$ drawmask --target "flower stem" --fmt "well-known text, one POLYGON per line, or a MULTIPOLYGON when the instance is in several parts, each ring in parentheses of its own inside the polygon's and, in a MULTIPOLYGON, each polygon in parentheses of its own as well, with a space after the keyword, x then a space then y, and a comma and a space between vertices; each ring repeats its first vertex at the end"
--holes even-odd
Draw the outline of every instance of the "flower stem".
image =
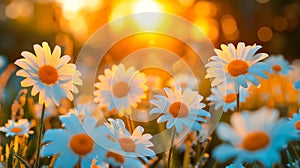
POLYGON ((37 148, 36 157, 36 161, 34 165, 34 168, 38 168, 39 166, 40 153, 41 143, 42 136, 44 123, 44 118, 45 108, 45 104, 43 104, 41 117, 40 121, 40 125, 38 134, 38 138, 37 143, 38 141, 37 148))
POLYGON ((293 143, 294 142, 289 142, 289 144, 292 150, 295 155, 297 160, 300 159, 299 155, 293 143))
POLYGON ((130 133, 133 133, 133 129, 134 130, 132 121, 130 117, 130 115, 127 115, 126 119, 128 127, 130 133))
POLYGON ((239 91, 236 95, 237 99, 236 97, 236 104, 237 102, 236 107, 236 112, 239 112, 240 110, 240 94, 239 91))
POLYGON ((171 163, 172 165, 173 150, 174 141, 175 137, 175 132, 176 130, 177 129, 173 128, 171 137, 171 141, 168 157, 167 168, 168 168, 172 167, 171 163))

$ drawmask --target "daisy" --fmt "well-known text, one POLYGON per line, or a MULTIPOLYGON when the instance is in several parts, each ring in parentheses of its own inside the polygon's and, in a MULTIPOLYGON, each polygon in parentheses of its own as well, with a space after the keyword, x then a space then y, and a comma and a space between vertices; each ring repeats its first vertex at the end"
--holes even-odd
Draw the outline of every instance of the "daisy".
POLYGON ((231 164, 227 166, 225 167, 227 168, 246 168, 241 164, 231 164))
POLYGON ((0 131, 5 132, 6 132, 6 136, 13 136, 17 135, 19 136, 23 136, 23 135, 27 137, 30 135, 28 134, 33 134, 33 132, 31 129, 30 131, 31 127, 30 121, 29 123, 27 119, 19 119, 18 121, 8 120, 8 121, 5 125, 5 126, 0 127, 0 131))
POLYGON ((90 168, 94 159, 104 157, 105 151, 101 146, 94 142, 92 135, 97 134, 101 134, 100 130, 104 131, 105 127, 101 126, 96 127, 97 121, 96 119, 90 118, 85 119, 82 124, 75 114, 68 114, 70 115, 60 116, 60 119, 64 125, 64 129, 51 129, 46 131, 43 140, 46 144, 42 147, 41 152, 41 157, 53 156, 58 154, 58 156, 54 163, 54 167, 73 167, 80 161, 81 168, 90 168))
POLYGON ((209 102, 210 100, 212 105, 213 103, 215 106, 215 110, 216 110, 222 107, 224 112, 226 112, 229 110, 234 111, 234 110, 237 105, 237 96, 239 96, 240 100, 238 101, 243 102, 247 101, 246 100, 246 97, 249 96, 249 93, 248 93, 246 88, 241 88, 240 91, 239 95, 236 94, 233 89, 232 85, 228 85, 226 86, 223 84, 222 84, 210 89, 212 93, 207 99, 209 102))
POLYGON ((153 96, 157 99, 154 100, 150 100, 150 103, 157 107, 151 109, 150 114, 162 114, 157 120, 158 123, 165 122, 167 121, 166 128, 169 129, 175 125, 176 130, 178 133, 182 132, 184 127, 187 127, 194 130, 202 131, 202 126, 198 122, 206 122, 206 119, 202 117, 210 117, 210 113, 209 113, 201 108, 205 107, 205 103, 200 103, 203 98, 199 93, 188 88, 182 92, 181 88, 175 88, 173 92, 170 88, 163 88, 167 96, 157 95, 153 96))
POLYGON ((95 102, 99 103, 100 107, 104 107, 108 106, 108 110, 110 111, 115 108, 122 114, 125 112, 131 114, 131 107, 136 107, 137 103, 141 102, 141 99, 146 98, 146 94, 144 92, 148 89, 146 85, 146 78, 144 74, 136 70, 132 67, 126 69, 122 63, 118 65, 113 65, 111 70, 107 68, 104 72, 104 75, 99 75, 98 78, 100 82, 96 83, 95 86, 98 89, 94 92, 95 98, 95 102))
POLYGON ((93 112, 95 112, 97 105, 91 102, 87 102, 89 103, 81 104, 77 105, 75 108, 70 110, 70 113, 74 113, 79 119, 83 120, 88 117, 93 117, 93 112))
POLYGON ((300 80, 299 80, 295 82, 294 83, 294 88, 296 89, 300 89, 300 80))
POLYGON ((181 74, 177 74, 173 77, 175 78, 170 78, 167 83, 168 86, 172 88, 181 87, 183 90, 187 88, 194 89, 198 89, 198 81, 195 77, 188 74, 180 73, 181 74))
POLYGON ((293 130, 297 133, 300 133, 300 110, 299 108, 299 112, 294 114, 293 113, 293 117, 289 119, 288 123, 290 127, 291 125, 292 129, 293 130))
POLYGON ((265 62, 269 64, 271 67, 273 73, 275 73, 279 74, 284 75, 288 74, 292 69, 292 68, 287 60, 286 61, 282 55, 271 55, 270 57, 265 60, 265 62))
POLYGON ((80 78, 81 74, 76 68, 75 64, 67 63, 71 60, 71 56, 66 55, 60 58, 61 54, 61 48, 56 45, 52 53, 49 46, 47 42, 43 42, 41 46, 37 44, 33 45, 36 55, 33 54, 27 51, 23 51, 21 54, 24 58, 18 60, 14 63, 23 69, 17 71, 16 76, 26 77, 21 83, 21 87, 28 87, 33 86, 31 91, 31 95, 34 96, 39 92, 39 104, 45 104, 48 108, 52 101, 58 106, 60 105, 60 98, 67 98, 72 101, 73 100, 73 96, 71 92, 78 93, 78 88, 74 85, 81 85, 82 83, 80 78))
POLYGON ((107 120, 111 123, 106 122, 105 125, 109 131, 103 134, 105 138, 99 134, 99 137, 95 137, 95 139, 99 139, 98 143, 105 147, 108 151, 106 154, 106 162, 107 162, 115 166, 120 166, 126 164, 130 165, 130 163, 136 163, 135 164, 144 165, 139 161, 138 157, 143 159, 147 164, 148 160, 147 156, 148 157, 154 157, 155 153, 150 147, 154 146, 150 140, 153 137, 149 134, 143 134, 144 130, 143 127, 139 126, 135 128, 132 134, 126 129, 123 121, 119 119, 114 120, 110 118, 107 120))
POLYGON ((210 58, 210 62, 205 65, 207 68, 207 73, 206 78, 214 78, 212 81, 212 87, 216 86, 222 83, 234 83, 234 88, 235 92, 239 92, 240 86, 247 88, 248 86, 247 81, 249 81, 255 85, 255 86, 259 86, 259 81, 256 76, 261 76, 259 77, 267 78, 263 71, 270 71, 271 69, 268 63, 262 62, 258 62, 269 56, 265 53, 254 54, 262 47, 260 46, 252 45, 245 46, 245 44, 240 42, 236 49, 232 43, 227 46, 223 44, 221 46, 222 50, 217 49, 213 50, 216 52, 217 56, 213 56, 210 58))
POLYGON ((284 119, 278 120, 279 112, 275 109, 270 109, 264 107, 254 112, 244 111, 240 113, 236 113, 232 114, 231 121, 232 127, 226 123, 220 123, 216 130, 219 137, 221 140, 231 143, 229 144, 223 144, 217 147, 213 152, 213 156, 217 159, 222 163, 232 158, 236 158, 234 160, 235 163, 253 163, 256 161, 260 162, 266 167, 272 167, 272 165, 280 162, 280 154, 279 150, 283 148, 287 143, 290 137, 290 135, 286 125, 284 119))
POLYGON ((161 88, 162 82, 162 78, 160 76, 152 75, 147 75, 146 78, 147 80, 146 85, 148 86, 149 90, 158 89, 156 88, 161 88))
POLYGON ((0 55, 0 74, 3 72, 6 67, 8 63, 8 61, 6 57, 2 55, 0 55))

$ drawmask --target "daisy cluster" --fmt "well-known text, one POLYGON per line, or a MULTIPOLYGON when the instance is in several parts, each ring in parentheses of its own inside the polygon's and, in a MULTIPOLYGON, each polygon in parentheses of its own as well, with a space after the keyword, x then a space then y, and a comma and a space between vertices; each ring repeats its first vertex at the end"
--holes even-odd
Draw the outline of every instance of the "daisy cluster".
MULTIPOLYGON (((0 129, 6 140, 1 139, 0 162, 9 166, 39 167, 43 166, 56 167, 80 167, 84 168, 115 167, 223 167, 272 167, 276 166, 297 167, 300 153, 299 133, 300 127, 300 96, 297 66, 291 64, 281 55, 271 55, 257 52, 262 46, 238 43, 236 47, 232 44, 221 45, 221 49, 215 49, 216 55, 211 56, 206 65, 207 71, 206 78, 211 79, 210 95, 201 95, 198 90, 205 90, 202 80, 197 79, 189 74, 179 73, 168 79, 163 79, 157 74, 147 75, 134 67, 128 67, 121 63, 112 65, 97 77, 94 94, 88 99, 83 96, 74 101, 74 93, 80 93, 80 85, 85 85, 81 79, 81 73, 68 55, 61 56, 62 52, 61 47, 55 46, 52 52, 47 42, 33 45, 34 53, 25 50, 20 54, 24 57, 17 60, 14 64, 21 68, 15 74, 21 78, 21 86, 25 88, 20 90, 12 104, 5 124, 0 129), (209 107, 213 111, 220 110, 225 113, 215 130, 216 134, 209 137, 212 131, 211 124, 216 114, 208 111, 209 107), (138 112, 145 118, 157 117, 154 121, 138 122, 133 119, 138 112), (158 142, 152 139, 164 131, 170 132, 171 137, 163 138, 158 142), (216 145, 214 136, 217 136, 224 143, 216 145), (162 151, 158 151, 165 144, 169 144, 169 149, 162 151), (147 109, 140 112, 136 109, 147 109)), ((1 61, 0 70, 5 68, 7 62, 1 61)))

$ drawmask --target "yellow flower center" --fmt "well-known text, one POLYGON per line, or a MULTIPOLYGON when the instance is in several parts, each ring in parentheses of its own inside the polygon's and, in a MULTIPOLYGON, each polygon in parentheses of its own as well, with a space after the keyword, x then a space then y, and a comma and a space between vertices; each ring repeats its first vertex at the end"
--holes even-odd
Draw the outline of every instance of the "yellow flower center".
POLYGON ((230 62, 227 66, 227 70, 230 75, 234 77, 244 74, 248 72, 249 64, 242 60, 234 60, 230 62))
POLYGON ((182 118, 187 117, 189 113, 189 109, 188 108, 184 103, 178 102, 174 102, 174 103, 170 105, 169 109, 169 113, 174 117, 182 118))
POLYGON ((231 103, 233 102, 237 99, 237 95, 233 93, 229 94, 228 94, 224 97, 224 101, 227 103, 231 103))
POLYGON ((297 130, 300 130, 300 120, 296 122, 295 125, 294 125, 297 130))
POLYGON ((45 65, 41 67, 38 71, 38 76, 41 81, 46 84, 49 85, 56 83, 58 79, 58 74, 57 69, 50 65, 45 65))
POLYGON ((93 150, 94 144, 93 140, 86 134, 82 133, 80 133, 72 136, 69 142, 69 145, 72 151, 77 154, 83 156, 81 155, 85 155, 89 153, 93 150))
POLYGON ((114 152, 108 151, 106 155, 107 158, 111 158, 109 157, 114 158, 115 161, 119 163, 125 163, 125 157, 124 156, 114 152))
POLYGON ((282 69, 282 67, 280 65, 276 64, 272 66, 272 70, 276 72, 280 72, 282 69))
POLYGON ((262 149, 266 147, 270 143, 270 139, 267 133, 260 131, 256 131, 258 132, 253 132, 248 134, 245 138, 242 143, 243 148, 249 151, 254 151, 262 149))
POLYGON ((136 149, 136 145, 132 139, 128 138, 121 138, 117 141, 119 142, 122 149, 126 152, 135 152, 136 149))
POLYGON ((22 132, 23 129, 20 127, 15 127, 11 129, 11 132, 14 133, 18 133, 22 132))
POLYGON ((120 98, 125 96, 128 95, 129 91, 130 91, 130 87, 129 86, 126 82, 123 81, 119 81, 121 82, 116 83, 113 87, 112 91, 114 96, 120 98))

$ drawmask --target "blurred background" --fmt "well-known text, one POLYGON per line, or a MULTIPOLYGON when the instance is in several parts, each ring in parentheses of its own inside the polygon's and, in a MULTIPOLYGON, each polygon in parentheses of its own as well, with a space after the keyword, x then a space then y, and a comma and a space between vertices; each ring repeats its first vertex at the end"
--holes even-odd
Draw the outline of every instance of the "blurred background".
MULTIPOLYGON (((4 60, 0 59, 0 99, 2 95, 2 89, 6 91, 6 106, 4 111, 9 112, 10 107, 20 88, 19 83, 21 78, 15 78, 9 79, 17 68, 11 64, 7 66, 7 62, 12 63, 17 59, 21 57, 20 53, 25 50, 33 52, 33 44, 40 44, 44 41, 48 42, 52 49, 56 44, 62 47, 64 54, 68 54, 75 60, 80 50, 89 37, 99 28, 103 25, 111 21, 122 17, 131 14, 143 12, 165 12, 174 14, 185 18, 193 23, 203 30, 216 48, 220 48, 221 44, 244 42, 248 45, 256 44, 264 46, 259 52, 266 52, 270 54, 282 54, 285 58, 291 62, 296 59, 300 59, 300 0, 186 0, 68 0, 0 0, 0 55, 4 55, 9 60, 4 60), (5 63, 6 67, 2 67, 5 63)), ((110 50, 104 58, 104 62, 100 66, 107 66, 118 62, 127 55, 138 49, 148 47, 160 47, 170 50, 185 59, 189 63, 194 62, 195 53, 189 49, 179 40, 165 36, 150 34, 132 36, 120 41, 114 46, 110 50)), ((151 20, 143 18, 136 18, 135 22, 135 26, 165 26, 163 21, 151 20)), ((210 93, 208 82, 200 84, 205 85, 207 89, 201 90, 201 94, 205 97, 210 93)), ((257 99, 254 95, 253 101, 247 104, 250 108, 255 108, 258 106, 257 99)), ((268 88, 276 84, 280 81, 283 86, 287 86, 284 80, 275 80, 274 84, 264 84, 268 88)), ((95 62, 87 56, 86 65, 91 66, 95 66, 95 62)), ((116 31, 121 31, 125 28, 120 25, 112 28, 116 31)), ((0 118, 9 118, 9 113, 1 113, 0 118)), ((171 74, 165 74, 161 72, 156 73, 162 75, 168 78, 171 74)), ((228 120, 230 114, 225 114, 223 120, 228 120)), ((219 143, 215 136, 213 144, 219 143)), ((2 126, 7 120, 2 120, 0 123, 2 126)), ((210 152, 215 145, 211 145, 209 150, 210 152)), ((290 96, 295 90, 289 90, 290 96)), ((290 101, 292 96, 286 97, 290 101)), ((25 116, 29 119, 33 116, 25 116)), ((295 95, 293 101, 297 99, 295 95)), ((294 111, 298 108, 298 103, 294 111)))
MULTIPOLYGON (((231 42, 236 44, 239 41, 243 41, 247 44, 251 44, 255 43, 263 46, 263 51, 273 54, 283 54, 289 61, 300 57, 300 46, 298 42, 300 38, 300 0, 229 0, 225 1, 221 0, 174 0, 170 1, 164 0, 74 0, 0 0, 0 54, 7 56, 10 62, 20 57, 21 51, 26 50, 32 51, 32 45, 44 41, 48 41, 53 46, 56 44, 63 46, 65 53, 73 56, 77 55, 81 47, 91 34, 101 26, 110 21, 126 15, 141 12, 166 12, 175 14, 184 17, 199 26, 207 35, 217 49, 221 44, 231 42)), ((153 45, 155 39, 151 41, 146 39, 142 43, 153 45)), ((140 24, 144 24, 145 20, 139 20, 140 24)))

